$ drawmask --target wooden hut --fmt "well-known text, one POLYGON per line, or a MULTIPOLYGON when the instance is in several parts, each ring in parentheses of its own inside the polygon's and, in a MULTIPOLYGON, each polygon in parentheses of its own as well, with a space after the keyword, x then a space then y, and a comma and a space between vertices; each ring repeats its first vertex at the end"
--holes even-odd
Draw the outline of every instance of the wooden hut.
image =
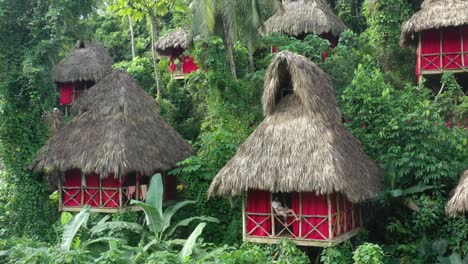
POLYGON ((184 54, 184 51, 187 50, 189 45, 188 36, 185 30, 181 29, 176 30, 172 31, 167 34, 159 39, 155 45, 156 50, 161 56, 165 56, 170 58, 169 72, 170 72, 173 79, 184 79, 186 75, 197 70, 198 68, 197 64, 194 62, 194 58, 188 55, 184 54))
POLYGON ((362 224, 359 204, 373 197, 379 189, 381 180, 380 171, 374 162, 363 152, 360 142, 346 130, 342 123, 331 81, 326 73, 305 57, 284 51, 278 53, 266 72, 262 101, 265 118, 258 127, 240 147, 236 154, 215 177, 209 189, 209 197, 243 195, 243 236, 246 241, 265 243, 274 243, 286 236, 299 245, 312 246, 332 246, 356 234, 362 224), (285 219, 273 208, 272 203, 277 196, 283 207, 288 207, 297 215, 297 219, 290 215, 285 219))
MULTIPOLYGON (((422 3, 421 10, 415 13, 410 20, 403 24, 402 29, 400 44, 403 47, 413 46, 417 48, 416 75, 420 81, 422 76, 428 79, 440 80, 441 73, 448 71, 456 73, 468 73, 468 1, 464 0, 426 0, 422 3)), ((468 79, 467 74, 459 74, 459 78, 468 79)))
MULTIPOLYGON (((98 42, 78 41, 77 42, 73 50, 61 61, 53 68, 53 80, 57 83, 60 90, 60 105, 67 106, 73 104, 71 103, 84 93, 83 92, 108 75, 112 70, 113 61, 104 46, 98 42)), ((68 106, 64 108, 68 111, 68 106)))
MULTIPOLYGON (((338 40, 341 33, 346 30, 346 27, 339 17, 335 15, 329 6, 322 0, 291 0, 284 3, 284 10, 279 10, 265 22, 262 31, 263 36, 276 32, 295 37, 299 39, 304 39, 307 35, 314 34, 328 40, 333 48, 338 44, 338 40)), ((275 51, 273 47, 271 51, 275 51)))
POLYGON ((451 216, 459 215, 468 214, 468 170, 465 170, 465 171, 461 177, 458 185, 455 189, 452 196, 447 205, 446 210, 447 214, 451 216))
POLYGON ((71 108, 77 114, 69 124, 56 133, 40 150, 32 165, 32 170, 49 172, 54 175, 59 175, 60 203, 60 210, 67 211, 79 210, 88 203, 94 211, 112 212, 129 207, 129 199, 144 199, 150 176, 156 173, 162 173, 165 186, 165 199, 170 200, 175 199, 175 178, 166 175, 167 171, 175 167, 176 163, 190 156, 194 152, 189 145, 159 114, 159 107, 153 98, 140 88, 132 78, 124 71, 114 71, 77 100, 71 108))

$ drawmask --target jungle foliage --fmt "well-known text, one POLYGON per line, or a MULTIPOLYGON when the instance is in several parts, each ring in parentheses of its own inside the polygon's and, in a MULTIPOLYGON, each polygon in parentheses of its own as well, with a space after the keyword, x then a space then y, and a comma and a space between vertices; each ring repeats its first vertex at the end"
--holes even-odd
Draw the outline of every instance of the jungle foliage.
MULTIPOLYGON (((361 142, 364 149, 385 171, 385 188, 375 199, 364 205, 365 230, 357 237, 339 246, 322 251, 320 257, 322 263, 461 263, 468 254, 468 222, 464 217, 447 218, 443 209, 462 171, 468 167, 467 97, 453 75, 447 74, 442 77, 443 93, 437 94, 422 85, 417 85, 414 75, 414 50, 399 48, 398 43, 401 23, 419 9, 422 0, 329 0, 330 5, 348 26, 336 47, 330 49, 328 41, 311 35, 302 40, 278 34, 258 39, 248 27, 256 21, 242 21, 242 14, 255 14, 244 6, 240 13, 233 5, 230 13, 228 38, 222 28, 210 30, 207 35, 194 41, 189 51, 201 69, 191 74, 184 80, 172 80, 168 72, 169 58, 155 56, 151 48, 155 38, 177 27, 191 28, 194 10, 188 7, 190 1, 133 1, 131 6, 121 0, 0 0, 0 175, 0 251, 0 258, 9 263, 278 263, 308 263, 308 257, 288 240, 277 246, 264 246, 242 243, 240 199, 206 199, 206 192, 211 181, 263 118, 260 100, 263 88, 263 75, 272 57, 270 47, 292 51, 308 57, 329 74, 334 84, 344 124, 361 142), (78 214, 57 213, 57 196, 53 195, 54 185, 46 176, 32 173, 28 169, 29 163, 50 134, 41 116, 57 105, 58 94, 51 78, 51 69, 73 45, 77 39, 98 39, 107 47, 115 62, 114 68, 126 69, 159 104, 162 116, 197 149, 197 155, 180 162, 178 167, 169 173, 178 178, 179 195, 192 202, 181 202, 184 207, 166 221, 167 226, 157 226, 150 223, 162 223, 169 209, 161 207, 156 198, 160 190, 154 189, 155 199, 141 205, 146 212, 117 214, 110 216, 89 213, 86 209, 78 214), (149 8, 155 13, 139 11, 149 3, 157 5, 149 8)), ((271 15, 272 1, 252 1, 252 7, 264 7, 260 17, 271 15)), ((199 18, 210 23, 223 22, 222 17, 199 18)), ((224 1, 195 1, 218 4, 224 1)))

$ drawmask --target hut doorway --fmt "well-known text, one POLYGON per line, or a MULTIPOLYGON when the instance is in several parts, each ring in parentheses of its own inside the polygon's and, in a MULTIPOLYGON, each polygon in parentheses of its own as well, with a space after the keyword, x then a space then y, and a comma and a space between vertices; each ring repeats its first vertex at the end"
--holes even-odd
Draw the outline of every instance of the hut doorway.
POLYGON ((319 195, 309 192, 281 193, 273 194, 267 191, 251 190, 243 198, 243 236, 245 241, 264 243, 275 243, 286 237, 290 239, 299 245, 308 246, 329 247, 337 244, 357 234, 361 225, 361 214, 360 207, 349 202, 344 195, 339 194, 319 195), (272 206, 275 200, 279 200, 283 206, 292 210, 294 214, 289 214, 285 219, 284 215, 278 213, 272 206))

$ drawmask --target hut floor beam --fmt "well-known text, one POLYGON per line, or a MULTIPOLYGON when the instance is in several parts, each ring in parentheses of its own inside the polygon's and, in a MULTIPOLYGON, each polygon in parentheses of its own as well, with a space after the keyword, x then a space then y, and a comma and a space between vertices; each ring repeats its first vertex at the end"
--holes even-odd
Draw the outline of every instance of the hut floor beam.
POLYGON ((300 239, 288 237, 287 236, 283 237, 256 237, 247 235, 245 241, 256 243, 272 244, 276 244, 287 237, 297 245, 301 246, 324 247, 332 247, 358 234, 360 228, 358 228, 351 231, 331 239, 325 240, 300 239))

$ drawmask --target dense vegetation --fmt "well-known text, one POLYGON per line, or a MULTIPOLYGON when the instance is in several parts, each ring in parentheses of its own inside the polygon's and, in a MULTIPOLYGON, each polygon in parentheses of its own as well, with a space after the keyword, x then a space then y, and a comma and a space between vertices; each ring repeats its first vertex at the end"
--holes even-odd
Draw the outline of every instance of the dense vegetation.
POLYGON ((311 35, 302 40, 278 34, 262 38, 251 32, 274 10, 276 1, 195 1, 189 9, 190 0, 0 0, 0 208, 0 248, 2 261, 12 263, 182 263, 187 262, 210 263, 308 263, 309 259, 288 240, 277 246, 242 245, 240 200, 206 199, 206 192, 212 179, 262 119, 260 99, 264 72, 272 56, 268 50, 271 45, 307 56, 329 74, 333 80, 345 125, 362 143, 365 150, 385 170, 385 189, 372 201, 365 205, 365 230, 349 242, 323 251, 320 258, 323 263, 461 263, 461 258, 468 255, 468 221, 464 217, 446 218, 444 207, 463 170, 468 168, 468 132, 465 121, 468 116, 468 100, 452 74, 443 75, 444 93, 437 95, 422 85, 417 87, 414 75, 414 51, 398 47, 400 25, 419 9, 421 0, 329 0, 330 4, 350 29, 341 35, 338 46, 329 52, 329 58, 323 62, 321 54, 329 47, 327 41, 311 35), (197 149, 197 155, 181 162, 171 174, 178 176, 180 194, 187 200, 171 222, 171 215, 165 227, 152 227, 149 223, 164 216, 168 209, 157 208, 158 202, 148 199, 145 212, 116 214, 111 216, 92 214, 85 210, 75 216, 57 213, 57 196, 47 177, 29 172, 28 167, 35 154, 50 134, 42 116, 56 105, 58 95, 50 74, 52 66, 59 61, 77 40, 95 38, 106 46, 116 62, 114 67, 126 69, 161 106, 161 115, 197 149), (195 42, 190 52, 202 68, 184 80, 172 80, 167 72, 169 60, 153 53, 152 44, 160 35, 180 26, 191 30, 194 19, 193 13, 197 13, 196 24, 205 26, 192 29, 205 34, 205 38, 195 42), (242 2, 251 2, 260 9, 248 9, 242 2), (204 13, 198 8, 211 3, 204 13), (140 224, 145 217, 147 226, 140 224))

